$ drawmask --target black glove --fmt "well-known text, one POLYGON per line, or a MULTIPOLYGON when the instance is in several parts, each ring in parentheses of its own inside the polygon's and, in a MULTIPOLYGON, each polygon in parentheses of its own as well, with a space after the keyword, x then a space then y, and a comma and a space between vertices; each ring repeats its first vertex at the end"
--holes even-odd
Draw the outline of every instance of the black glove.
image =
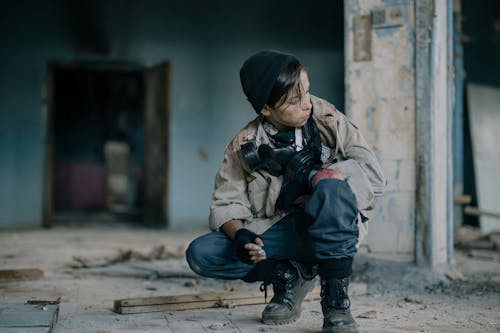
POLYGON ((248 249, 243 247, 248 243, 255 243, 255 239, 260 237, 260 236, 249 230, 245 228, 240 228, 235 234, 234 242, 236 246, 237 252, 243 262, 248 263, 252 263, 250 254, 248 249))
POLYGON ((316 161, 311 151, 307 147, 302 150, 294 154, 288 161, 286 165, 284 182, 276 203, 276 208, 279 210, 285 211, 289 209, 295 200, 301 195, 308 193, 310 190, 310 185, 309 180, 313 171, 321 170, 321 165, 319 161, 316 161))
POLYGON ((287 182, 295 181, 299 183, 304 187, 308 187, 309 179, 310 172, 314 170, 318 170, 322 167, 316 162, 312 153, 308 148, 305 148, 300 151, 295 153, 288 161, 286 165, 285 172, 285 178, 287 182))

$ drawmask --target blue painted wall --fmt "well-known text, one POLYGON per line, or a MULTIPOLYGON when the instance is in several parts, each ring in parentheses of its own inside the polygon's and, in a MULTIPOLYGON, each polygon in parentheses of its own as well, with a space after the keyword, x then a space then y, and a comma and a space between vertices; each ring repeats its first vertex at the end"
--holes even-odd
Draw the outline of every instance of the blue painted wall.
POLYGON ((344 83, 343 27, 342 2, 323 0, 309 3, 295 0, 283 1, 252 1, 241 5, 234 1, 225 0, 213 1, 80 1, 47 0, 43 1, 19 1, 4 5, 0 15, 0 132, 0 227, 41 225, 43 201, 46 116, 43 111, 43 91, 46 80, 45 71, 49 60, 68 61, 91 59, 136 61, 148 66, 168 59, 172 66, 172 92, 170 128, 169 220, 172 226, 207 224, 208 211, 214 176, 221 161, 224 147, 237 130, 255 116, 240 89, 238 71, 244 59, 254 51, 265 48, 274 48, 296 53, 309 68, 313 93, 325 97, 343 109, 344 83))

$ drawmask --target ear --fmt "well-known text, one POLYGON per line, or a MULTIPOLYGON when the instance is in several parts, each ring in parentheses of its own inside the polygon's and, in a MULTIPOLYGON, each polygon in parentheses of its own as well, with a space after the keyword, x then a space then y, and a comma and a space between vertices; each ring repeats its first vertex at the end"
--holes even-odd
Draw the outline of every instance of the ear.
POLYGON ((265 104, 261 111, 261 114, 267 117, 268 116, 272 113, 271 112, 272 108, 270 107, 266 104, 265 104))

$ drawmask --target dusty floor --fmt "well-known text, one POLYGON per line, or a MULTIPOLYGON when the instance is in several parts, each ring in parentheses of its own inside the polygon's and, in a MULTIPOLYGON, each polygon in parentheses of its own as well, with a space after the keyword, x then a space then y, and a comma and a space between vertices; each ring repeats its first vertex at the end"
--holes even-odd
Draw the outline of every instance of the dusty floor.
MULTIPOLYGON (((301 319, 292 325, 274 327, 261 324, 258 319, 263 306, 254 306, 127 315, 115 314, 112 310, 114 300, 124 298, 196 293, 209 291, 248 290, 258 289, 258 284, 247 284, 237 281, 221 281, 192 277, 182 255, 182 249, 191 239, 207 230, 157 230, 139 229, 124 225, 107 225, 93 228, 63 227, 44 229, 0 232, 0 267, 5 269, 35 267, 42 269, 45 273, 44 279, 34 281, 14 282, 0 284, 0 303, 23 303, 30 299, 61 299, 59 316, 54 332, 289 332, 320 332, 322 317, 318 301, 305 302, 301 319), (161 260, 145 261, 133 256, 126 262, 99 268, 77 268, 84 263, 98 264, 107 258, 115 258, 120 251, 130 250, 147 256, 155 246, 166 245, 166 251, 161 260), (75 257, 83 258, 78 262, 75 257)), ((482 259, 468 257, 457 251, 457 267, 466 277, 466 281, 449 281, 408 263, 385 261, 361 255, 356 256, 354 281, 367 283, 369 293, 351 298, 354 317, 372 310, 373 319, 356 318, 362 332, 500 332, 500 260, 498 254, 482 259)))

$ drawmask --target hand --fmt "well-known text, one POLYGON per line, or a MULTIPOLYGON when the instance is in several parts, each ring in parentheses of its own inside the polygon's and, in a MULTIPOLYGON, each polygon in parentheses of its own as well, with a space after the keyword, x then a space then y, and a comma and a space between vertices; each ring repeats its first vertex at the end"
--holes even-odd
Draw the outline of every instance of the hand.
POLYGON ((266 259, 267 258, 266 253, 262 248, 263 247, 263 243, 261 239, 257 238, 255 243, 249 243, 245 244, 244 248, 247 249, 250 256, 250 261, 255 264, 266 259))
POLYGON ((234 241, 237 248, 238 254, 244 263, 257 263, 261 261, 266 259, 266 252, 262 249, 264 245, 262 240, 258 235, 251 231, 244 228, 240 228, 235 234, 234 241))

